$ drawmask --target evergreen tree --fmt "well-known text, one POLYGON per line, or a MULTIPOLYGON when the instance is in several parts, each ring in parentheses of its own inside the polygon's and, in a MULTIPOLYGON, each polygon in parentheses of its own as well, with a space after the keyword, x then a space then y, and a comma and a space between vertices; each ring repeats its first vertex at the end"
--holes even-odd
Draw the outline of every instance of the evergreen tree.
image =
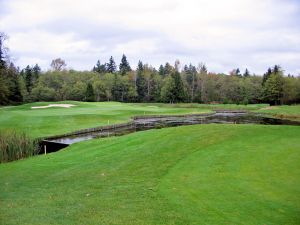
POLYGON ((265 83, 268 79, 272 73, 272 72, 271 68, 268 68, 268 70, 263 76, 262 82, 262 86, 264 86, 265 83))
POLYGON ((176 71, 172 74, 172 78, 173 76, 175 86, 173 90, 174 96, 174 101, 176 102, 180 102, 184 101, 185 97, 185 93, 183 83, 179 72, 177 71, 176 71))
POLYGON ((277 74, 278 73, 279 73, 281 69, 279 65, 275 65, 273 69, 273 73, 277 74))
POLYGON ((10 91, 9 100, 13 102, 22 102, 23 98, 22 97, 18 74, 18 70, 17 69, 12 62, 10 65, 8 69, 8 77, 10 82, 9 83, 9 89, 10 91))
POLYGON ((237 76, 241 76, 240 71, 240 69, 238 67, 235 71, 235 75, 237 76))
POLYGON ((6 64, 5 59, 7 57, 6 54, 6 49, 4 45, 4 41, 7 39, 7 35, 2 32, 0 32, 0 72, 1 74, 1 70, 5 69, 6 64))
POLYGON ((142 61, 139 60, 137 68, 137 71, 142 72, 144 70, 144 66, 142 62, 142 61))
POLYGON ((168 75, 172 73, 173 69, 173 68, 168 62, 165 64, 164 71, 164 75, 168 75))
POLYGON ((146 93, 145 83, 146 84, 144 73, 144 67, 142 62, 140 61, 139 60, 138 65, 136 72, 136 88, 138 96, 138 100, 141 101, 143 101, 145 97, 146 93))
POLYGON ((131 71, 131 68, 129 64, 125 55, 123 54, 120 65, 119 66, 120 73, 121 75, 125 75, 126 73, 131 71))
POLYGON ((207 74, 208 70, 207 72, 207 68, 205 64, 201 63, 200 66, 199 72, 202 74, 207 74))
POLYGON ((106 72, 106 65, 105 64, 101 64, 99 59, 96 64, 96 66, 94 66, 93 70, 94 72, 98 72, 98 73, 102 74, 106 72))
POLYGON ((87 102, 91 102, 95 101, 95 98, 94 91, 93 87, 91 83, 88 83, 86 88, 85 97, 85 98, 87 102))
POLYGON ((25 80, 25 86, 28 93, 30 93, 33 85, 33 79, 32 70, 30 66, 28 64, 27 67, 26 66, 24 74, 25 78, 24 76, 25 80))
POLYGON ((193 102, 194 102, 195 94, 198 82, 197 76, 197 72, 196 67, 191 64, 190 64, 187 71, 187 81, 189 85, 191 93, 190 91, 190 101, 193 102))
POLYGON ((164 70, 164 66, 162 65, 159 66, 159 72, 158 70, 159 75, 164 76, 165 74, 164 70))
POLYGON ((3 75, 3 71, 1 73, 2 68, 1 70, 0 68, 0 105, 4 105, 8 103, 8 100, 9 90, 6 84, 6 82, 3 75))
POLYGON ((37 63, 32 69, 33 76, 33 80, 35 80, 32 82, 36 82, 38 79, 40 75, 41 71, 41 69, 37 63))
POLYGON ((245 77, 249 77, 250 75, 249 71, 246 67, 246 69, 243 75, 245 77))
POLYGON ((115 73, 116 71, 116 64, 112 56, 111 56, 109 60, 109 63, 107 65, 107 72, 110 73, 115 73))
POLYGON ((6 75, 6 64, 4 58, 5 58, 4 49, 4 42, 6 38, 5 37, 4 33, 0 32, 0 105, 3 105, 7 103, 8 101, 8 96, 9 92, 8 88, 6 84, 5 73, 6 75))

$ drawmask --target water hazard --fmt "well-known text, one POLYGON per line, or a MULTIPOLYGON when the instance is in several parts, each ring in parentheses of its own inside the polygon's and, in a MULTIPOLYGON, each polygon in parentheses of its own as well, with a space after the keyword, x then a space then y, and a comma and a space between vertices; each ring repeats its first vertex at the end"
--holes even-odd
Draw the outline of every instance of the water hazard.
POLYGON ((118 136, 145 130, 187 125, 202 124, 252 124, 275 125, 294 125, 299 126, 300 122, 281 119, 269 118, 265 117, 262 115, 243 112, 216 112, 218 113, 202 115, 201 114, 193 115, 167 116, 136 117, 129 123, 102 127, 80 131, 58 137, 50 138, 41 142, 44 151, 51 152, 57 151, 71 144, 95 138, 101 138, 113 136, 118 136))

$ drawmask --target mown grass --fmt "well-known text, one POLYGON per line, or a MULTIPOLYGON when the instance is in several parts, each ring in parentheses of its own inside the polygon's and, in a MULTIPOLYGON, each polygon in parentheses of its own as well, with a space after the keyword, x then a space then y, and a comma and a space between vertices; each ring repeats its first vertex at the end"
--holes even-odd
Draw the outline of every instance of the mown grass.
POLYGON ((103 125, 120 123, 129 121, 131 117, 138 115, 172 114, 208 113, 216 109, 241 109, 254 110, 267 106, 265 105, 232 105, 228 104, 224 105, 179 104, 138 104, 111 102, 99 102, 95 103, 66 101, 67 102, 56 102, 59 103, 67 103, 76 105, 75 107, 67 108, 61 108, 57 107, 53 108, 35 109, 31 109, 32 106, 43 106, 51 104, 47 102, 31 103, 13 107, 5 107, 0 109, 0 129, 15 128, 13 129, 24 131, 32 137, 41 137, 62 134, 80 129, 94 127, 103 125))
POLYGON ((38 141, 31 138, 25 133, 23 132, 17 132, 14 130, 0 130, 0 163, 12 161, 21 159, 35 155, 39 153, 39 148, 38 141))
POLYGON ((258 224, 300 224, 300 127, 290 126, 230 125, 214 125, 210 124, 180 127, 140 132, 120 137, 93 140, 75 144, 60 152, 34 157, 28 159, 0 165, 0 224, 106 224, 138 225, 149 224, 185 224, 233 224, 258 224))
MULTIPOLYGON (((267 104, 249 104, 245 105, 241 104, 237 105, 238 104, 207 104, 187 103, 169 104, 157 103, 150 103, 157 106, 165 107, 178 108, 194 108, 210 110, 247 110, 249 111, 256 110, 270 106, 267 104)), ((138 105, 142 105, 146 106, 150 104, 148 103, 141 103, 138 105)))

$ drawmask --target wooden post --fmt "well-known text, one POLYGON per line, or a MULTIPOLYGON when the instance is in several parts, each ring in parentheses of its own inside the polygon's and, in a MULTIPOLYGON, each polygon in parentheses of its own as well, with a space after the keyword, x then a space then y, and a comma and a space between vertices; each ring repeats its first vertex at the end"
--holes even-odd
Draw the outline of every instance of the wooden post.
POLYGON ((44 145, 44 153, 46 156, 47 152, 46 145, 44 145))

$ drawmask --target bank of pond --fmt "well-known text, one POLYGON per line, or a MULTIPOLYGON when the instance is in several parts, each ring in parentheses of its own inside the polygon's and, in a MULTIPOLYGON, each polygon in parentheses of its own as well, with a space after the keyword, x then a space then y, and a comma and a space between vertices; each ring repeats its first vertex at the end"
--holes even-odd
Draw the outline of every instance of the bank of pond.
POLYGON ((74 143, 96 138, 104 138, 114 136, 119 136, 131 133, 153 129, 157 129, 169 127, 182 126, 200 124, 249 124, 272 125, 288 125, 299 126, 300 122, 277 118, 271 118, 259 113, 250 113, 246 111, 238 110, 219 110, 214 113, 200 114, 172 115, 163 115, 137 116, 133 117, 130 122, 85 129, 60 135, 45 138, 33 139, 23 132, 17 132, 13 130, 1 131, 0 134, 0 150, 1 148, 0 162, 8 162, 28 157, 39 154, 46 154, 60 150, 74 143))

